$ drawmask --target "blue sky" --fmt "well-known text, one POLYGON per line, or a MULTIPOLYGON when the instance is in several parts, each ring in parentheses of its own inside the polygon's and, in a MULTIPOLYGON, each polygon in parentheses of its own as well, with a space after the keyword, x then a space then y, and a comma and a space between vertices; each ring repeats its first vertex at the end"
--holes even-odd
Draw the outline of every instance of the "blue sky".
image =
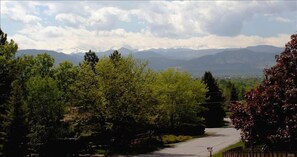
POLYGON ((293 0, 281 1, 274 0, 270 1, 188 1, 114 1, 73 1, 69 0, 65 1, 17 1, 1 0, 1 28, 13 39, 19 44, 20 49, 26 49, 30 48, 62 51, 68 53, 91 50, 96 51, 101 51, 123 47, 127 47, 135 49, 166 48, 186 48, 199 49, 214 48, 243 47, 264 44, 279 46, 284 46, 286 42, 290 40, 290 35, 297 32, 297 1, 293 0))

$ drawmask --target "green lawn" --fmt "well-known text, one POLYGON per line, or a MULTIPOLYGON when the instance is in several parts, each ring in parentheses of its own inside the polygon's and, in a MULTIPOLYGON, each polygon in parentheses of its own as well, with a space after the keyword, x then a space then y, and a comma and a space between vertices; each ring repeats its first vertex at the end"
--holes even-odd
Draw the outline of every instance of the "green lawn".
POLYGON ((243 142, 239 142, 234 144, 233 144, 221 150, 213 155, 213 157, 222 157, 223 152, 224 152, 230 149, 238 147, 244 147, 244 143, 243 142))

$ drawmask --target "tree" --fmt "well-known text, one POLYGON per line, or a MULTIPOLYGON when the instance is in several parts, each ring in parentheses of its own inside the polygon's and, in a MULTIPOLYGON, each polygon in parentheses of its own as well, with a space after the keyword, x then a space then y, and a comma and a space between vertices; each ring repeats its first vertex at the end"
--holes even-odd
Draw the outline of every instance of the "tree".
POLYGON ((81 64, 76 82, 71 87, 73 95, 72 99, 73 110, 72 115, 74 118, 75 125, 80 134, 89 135, 96 135, 104 136, 104 138, 114 139, 113 144, 123 147, 128 146, 130 140, 134 138, 136 134, 148 132, 150 124, 152 124, 154 115, 152 111, 154 108, 155 100, 152 94, 152 90, 149 85, 150 81, 148 81, 148 71, 145 64, 136 62, 132 57, 124 58, 120 58, 117 60, 113 60, 110 58, 103 57, 97 62, 94 74, 91 65, 85 62, 81 64))
POLYGON ((87 135, 91 134, 95 132, 100 132, 102 127, 105 122, 104 118, 102 114, 104 113, 102 106, 102 94, 101 89, 98 78, 98 75, 95 74, 90 64, 86 62, 83 62, 78 70, 75 82, 70 85, 70 91, 71 95, 70 96, 71 112, 69 116, 72 117, 70 120, 73 124, 73 125, 76 130, 77 134, 82 135, 87 135))
POLYGON ((53 66, 55 61, 54 62, 54 58, 52 58, 49 54, 43 53, 45 54, 39 54, 35 57, 34 58, 34 67, 33 65, 31 72, 32 70, 31 75, 40 75, 42 77, 50 76, 54 75, 52 73, 53 66))
POLYGON ((90 64, 93 70, 94 71, 95 71, 95 67, 96 63, 100 60, 99 59, 95 52, 92 52, 90 49, 89 51, 85 53, 84 57, 84 61, 90 64))
POLYGON ((5 128, 6 132, 6 139, 4 147, 4 155, 7 156, 22 157, 28 154, 29 131, 29 129, 28 113, 29 113, 28 107, 24 99, 23 90, 19 81, 17 80, 15 81, 14 81, 12 86, 13 88, 12 95, 9 100, 7 113, 5 116, 5 122, 3 127, 5 128))
POLYGON ((118 62, 121 58, 121 55, 116 49, 109 57, 113 63, 114 63, 118 62))
POLYGON ((7 38, 7 34, 4 33, 0 27, 0 45, 2 46, 6 44, 7 38))
POLYGON ((58 88, 57 82, 49 76, 43 77, 37 75, 30 78, 26 83, 27 99, 26 99, 30 113, 29 114, 29 119, 31 123, 30 128, 31 133, 32 131, 31 144, 46 144, 47 142, 60 136, 61 121, 63 117, 64 113, 64 108, 63 104, 61 100, 61 93, 58 88))
POLYGON ((154 94, 158 101, 157 123, 159 128, 166 130, 170 130, 170 133, 181 133, 185 134, 189 133, 194 134, 201 134, 204 132, 204 128, 202 122, 201 112, 203 111, 203 107, 200 104, 205 101, 205 97, 206 89, 205 85, 201 83, 197 80, 193 79, 189 73, 184 72, 180 72, 173 69, 169 69, 159 73, 156 78, 154 89, 154 94), (180 130, 189 126, 197 126, 196 128, 203 128, 199 131, 193 129, 196 127, 193 127, 185 132, 180 130))
POLYGON ((2 135, 6 132, 2 129, 5 128, 2 126, 4 122, 3 118, 6 113, 5 113, 7 106, 6 106, 8 102, 7 102, 11 94, 12 89, 11 85, 15 78, 15 64, 16 66, 15 54, 18 48, 17 44, 12 40, 9 43, 7 40, 7 34, 3 33, 1 29, 0 30, 0 155, 3 150, 4 139, 4 135, 2 135))
POLYGON ((3 108, 4 104, 8 98, 11 92, 11 83, 13 82, 15 75, 14 76, 15 60, 15 54, 18 48, 17 44, 12 40, 9 42, 6 41, 7 37, 7 34, 4 34, 0 28, 0 42, 1 40, 0 47, 0 112, 3 111, 4 111, 3 108))
POLYGON ((233 112, 231 117, 234 125, 237 129, 241 129, 243 140, 249 143, 258 143, 265 144, 271 149, 296 150, 297 138, 297 97, 297 34, 293 34, 291 37, 291 41, 287 43, 284 51, 278 56, 276 56, 276 65, 264 71, 265 78, 259 86, 246 94, 246 103, 242 104, 236 103, 232 105, 231 110, 233 112))
POLYGON ((216 82, 211 73, 212 72, 205 72, 205 73, 202 79, 202 82, 207 86, 208 92, 206 92, 206 97, 207 99, 204 105, 205 108, 207 109, 204 114, 206 125, 206 126, 211 127, 223 126, 223 119, 225 116, 224 106, 223 105, 225 100, 216 82))
POLYGON ((232 84, 231 93, 230 99, 231 103, 234 102, 238 101, 238 93, 236 88, 234 84, 232 84))
POLYGON ((70 62, 66 61, 61 63, 60 62, 59 66, 54 69, 54 77, 57 82, 58 86, 60 91, 64 91, 60 94, 62 94, 62 98, 65 103, 69 103, 71 95, 71 93, 70 88, 72 84, 74 84, 77 78, 78 70, 79 69, 70 62))
POLYGON ((115 140, 114 144, 126 147, 130 140, 134 138, 136 134, 147 132, 153 115, 152 109, 153 110, 156 103, 154 97, 153 99, 152 91, 148 83, 148 71, 145 64, 138 62, 131 57, 121 58, 120 55, 116 51, 114 56, 118 57, 103 58, 97 63, 96 70, 98 77, 103 100, 102 107, 105 111, 103 115, 106 121, 104 129, 111 134, 112 138, 115 140))

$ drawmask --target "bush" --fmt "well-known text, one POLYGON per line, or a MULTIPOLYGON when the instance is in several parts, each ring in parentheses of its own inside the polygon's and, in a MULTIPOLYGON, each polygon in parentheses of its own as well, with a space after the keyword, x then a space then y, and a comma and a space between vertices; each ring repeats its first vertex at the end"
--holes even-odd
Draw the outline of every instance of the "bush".
POLYGON ((181 135, 177 136, 171 134, 169 135, 164 135, 160 138, 162 138, 162 142, 165 144, 176 143, 181 142, 192 139, 192 137, 190 136, 185 136, 181 135))

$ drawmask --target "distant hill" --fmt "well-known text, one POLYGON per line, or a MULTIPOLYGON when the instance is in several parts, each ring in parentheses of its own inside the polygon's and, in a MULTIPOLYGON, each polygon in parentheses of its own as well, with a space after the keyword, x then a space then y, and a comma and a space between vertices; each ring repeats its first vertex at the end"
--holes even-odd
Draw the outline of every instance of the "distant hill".
POLYGON ((19 50, 16 54, 17 56, 30 55, 36 56, 37 54, 41 54, 46 53, 50 55, 54 58, 55 62, 55 65, 57 65, 62 62, 65 61, 69 61, 73 63, 73 64, 77 64, 78 65, 81 60, 82 59, 78 56, 65 54, 64 53, 48 50, 42 50, 30 49, 26 49, 24 50, 19 50))
POLYGON ((259 76, 263 74, 263 69, 271 66, 275 64, 275 55, 279 53, 259 52, 255 52, 248 49, 237 49, 239 50, 225 51, 221 52, 214 55, 209 55, 205 56, 185 62, 181 66, 181 70, 189 71, 191 73, 195 75, 201 76, 206 71, 210 71, 219 76, 235 76, 233 75, 240 76, 259 76))
POLYGON ((258 45, 256 46, 250 46, 246 48, 246 49, 256 52, 261 52, 272 53, 276 54, 274 53, 279 53, 283 51, 285 49, 283 48, 278 47, 267 45, 258 45))
MULTIPOLYGON (((141 60, 148 61, 148 67, 149 67, 155 70, 164 70, 168 68, 174 68, 189 72, 195 76, 202 76, 205 71, 211 71, 216 76, 261 76, 263 73, 263 69, 271 66, 275 64, 275 55, 282 52, 283 48, 266 45, 260 45, 258 46, 251 46, 246 48, 226 49, 208 49, 202 50, 180 49, 153 49, 142 51, 131 50, 126 48, 122 48, 118 50, 123 56, 131 55, 137 59, 141 60)), ((19 50, 17 54, 19 56, 26 54, 31 55, 35 55, 46 52, 52 56, 56 61, 56 65, 63 61, 67 60, 72 62, 75 64, 79 64, 84 58, 84 53, 80 53, 66 54, 57 52, 55 51, 27 49, 29 50, 19 50)), ((110 50, 103 52, 96 52, 99 58, 103 56, 108 56, 115 50, 110 50)))
POLYGON ((173 59, 161 54, 155 52, 150 50, 145 50, 147 51, 142 51, 132 54, 133 57, 137 59, 148 61, 148 67, 149 67, 155 70, 164 70, 171 67, 175 67, 182 63, 183 61, 184 60, 173 59))
POLYGON ((173 48, 169 48, 171 49, 152 49, 148 50, 156 53, 165 56, 170 59, 181 60, 189 60, 195 58, 201 57, 207 55, 215 54, 224 50, 225 49, 209 49, 195 50, 183 48, 179 48, 175 49, 173 48))

